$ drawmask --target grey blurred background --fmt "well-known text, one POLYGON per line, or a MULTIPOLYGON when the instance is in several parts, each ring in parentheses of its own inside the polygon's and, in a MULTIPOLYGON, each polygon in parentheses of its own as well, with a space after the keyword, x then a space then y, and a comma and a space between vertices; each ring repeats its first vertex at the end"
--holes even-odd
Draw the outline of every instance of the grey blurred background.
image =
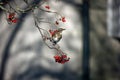
MULTIPOLYGON (((108 19, 107 10, 108 9, 107 4, 108 0, 92 0, 90 1, 91 6, 90 11, 90 20, 91 24, 90 22, 91 27, 90 27, 91 29, 90 34, 91 42, 90 40, 91 47, 90 45, 91 53, 90 63, 91 67, 90 67, 91 69, 91 73, 90 71, 91 79, 94 80, 120 80, 120 42, 112 37, 110 36, 108 36, 108 30, 107 30, 109 26, 107 24, 107 17, 108 19)), ((114 3, 114 0, 113 1, 114 3)))
MULTIPOLYGON (((42 41, 40 35, 38 31, 34 26, 33 18, 32 17, 31 13, 25 14, 20 15, 20 22, 15 25, 8 25, 5 19, 5 17, 4 12, 0 11, 0 62, 1 64, 2 56, 3 54, 8 53, 7 57, 7 60, 5 72, 5 80, 80 80, 80 79, 82 72, 82 65, 83 45, 82 47, 83 41, 82 36, 83 30, 81 14, 81 9, 80 5, 82 4, 82 0, 65 0, 58 3, 55 3, 55 2, 51 0, 50 2, 50 6, 52 6, 52 9, 57 11, 61 13, 66 16, 67 22, 64 24, 60 24, 63 28, 67 29, 63 34, 63 39, 59 42, 59 46, 60 44, 62 50, 67 53, 67 55, 71 58, 69 62, 63 65, 56 63, 55 62, 53 58, 55 52, 54 50, 50 50, 42 41), (13 41, 10 40, 12 39, 13 41), (13 42, 11 43, 8 42, 13 42)), ((93 80, 120 80, 120 43, 116 40, 109 36, 108 37, 107 26, 107 0, 90 0, 90 15, 89 13, 90 21, 90 54, 90 61, 89 59, 90 65, 90 79, 93 80)), ((48 21, 54 21, 54 17, 56 17, 52 14, 44 13, 40 12, 36 12, 39 17, 43 17, 47 18, 48 21)), ((43 27, 41 28, 44 28, 48 29, 49 25, 42 23, 38 25, 43 27)), ((22 3, 22 2, 18 0, 15 1, 18 1, 22 3)), ((25 4, 21 4, 21 6, 23 5, 25 4)))

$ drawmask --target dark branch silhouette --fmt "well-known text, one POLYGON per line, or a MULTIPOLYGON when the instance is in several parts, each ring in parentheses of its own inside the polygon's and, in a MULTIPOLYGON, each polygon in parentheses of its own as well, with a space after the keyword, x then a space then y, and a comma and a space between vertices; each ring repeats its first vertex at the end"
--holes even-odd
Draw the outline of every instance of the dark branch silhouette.
POLYGON ((90 74, 89 67, 90 69, 89 64, 90 50, 89 47, 90 49, 89 43, 90 39, 89 41, 89 26, 90 28, 89 19, 89 0, 83 0, 82 10, 82 14, 83 28, 83 55, 82 66, 83 72, 82 76, 82 80, 89 80, 90 78, 89 79, 90 74))

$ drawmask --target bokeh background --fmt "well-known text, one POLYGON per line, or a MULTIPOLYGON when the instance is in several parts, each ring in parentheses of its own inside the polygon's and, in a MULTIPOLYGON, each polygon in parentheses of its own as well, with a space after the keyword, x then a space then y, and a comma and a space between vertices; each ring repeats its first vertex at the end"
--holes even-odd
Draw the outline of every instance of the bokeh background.
MULTIPOLYGON (((83 41, 83 28, 82 23, 81 8, 82 0, 65 0, 58 2, 57 3, 51 0, 50 1, 49 5, 53 8, 52 9, 66 16, 67 21, 65 24, 61 24, 60 28, 61 27, 65 28, 66 30, 63 34, 63 39, 59 42, 59 46, 60 44, 62 50, 67 53, 67 55, 71 58, 69 62, 61 65, 62 64, 55 63, 53 56, 54 56, 55 52, 55 51, 50 49, 42 42, 41 37, 38 31, 34 26, 34 22, 31 13, 25 14, 21 14, 19 23, 12 25, 7 24, 4 13, 3 11, 0 11, 0 63, 2 63, 3 54, 7 54, 5 58, 6 65, 5 74, 4 76, 5 80, 80 80, 82 75, 82 69, 83 41)), ((90 8, 89 6, 90 11, 89 15, 90 19, 90 34, 89 32, 90 40, 90 61, 89 59, 90 64, 89 69, 90 67, 90 79, 93 80, 120 80, 120 43, 116 40, 110 36, 108 36, 107 27, 107 0, 90 0, 90 8)), ((50 14, 41 12, 36 12, 37 16, 47 18, 48 21, 54 21, 54 14, 50 14)), ((42 23, 38 24, 47 30, 50 25, 42 23)), ((23 2, 19 0, 15 0, 19 2, 19 5, 23 8, 24 4, 20 4, 23 2)))

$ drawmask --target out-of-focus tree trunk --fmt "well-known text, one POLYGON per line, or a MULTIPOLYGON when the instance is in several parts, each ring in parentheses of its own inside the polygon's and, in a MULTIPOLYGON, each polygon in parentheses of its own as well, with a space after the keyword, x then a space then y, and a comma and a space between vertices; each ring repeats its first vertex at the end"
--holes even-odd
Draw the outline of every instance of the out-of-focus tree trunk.
POLYGON ((89 70, 89 60, 90 52, 89 47, 90 49, 89 44, 89 25, 90 27, 89 20, 89 0, 83 0, 82 13, 83 27, 83 56, 82 67, 83 69, 82 80, 89 80, 90 71, 89 70))

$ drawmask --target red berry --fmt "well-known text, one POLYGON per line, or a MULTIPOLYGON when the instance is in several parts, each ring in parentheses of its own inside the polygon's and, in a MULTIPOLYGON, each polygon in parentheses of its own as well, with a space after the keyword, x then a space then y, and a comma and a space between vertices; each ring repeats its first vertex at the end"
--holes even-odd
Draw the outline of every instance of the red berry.
POLYGON ((16 17, 14 20, 11 21, 14 23, 16 23, 18 21, 16 17))
POLYGON ((64 55, 59 56, 61 55, 55 55, 54 58, 56 62, 63 64, 66 62, 68 62, 70 58, 67 58, 67 55, 64 54, 64 55))
POLYGON ((48 6, 45 6, 46 9, 50 9, 50 6, 46 5, 48 6))
POLYGON ((17 23, 18 19, 14 16, 17 14, 13 13, 9 13, 8 17, 8 21, 13 23, 17 23))
POLYGON ((57 30, 49 30, 49 31, 52 36, 57 32, 59 31, 57 30))
POLYGON ((62 22, 66 22, 66 21, 65 17, 62 17, 61 21, 62 19, 62 22))
POLYGON ((8 18, 11 18, 15 16, 15 13, 9 13, 8 18))

